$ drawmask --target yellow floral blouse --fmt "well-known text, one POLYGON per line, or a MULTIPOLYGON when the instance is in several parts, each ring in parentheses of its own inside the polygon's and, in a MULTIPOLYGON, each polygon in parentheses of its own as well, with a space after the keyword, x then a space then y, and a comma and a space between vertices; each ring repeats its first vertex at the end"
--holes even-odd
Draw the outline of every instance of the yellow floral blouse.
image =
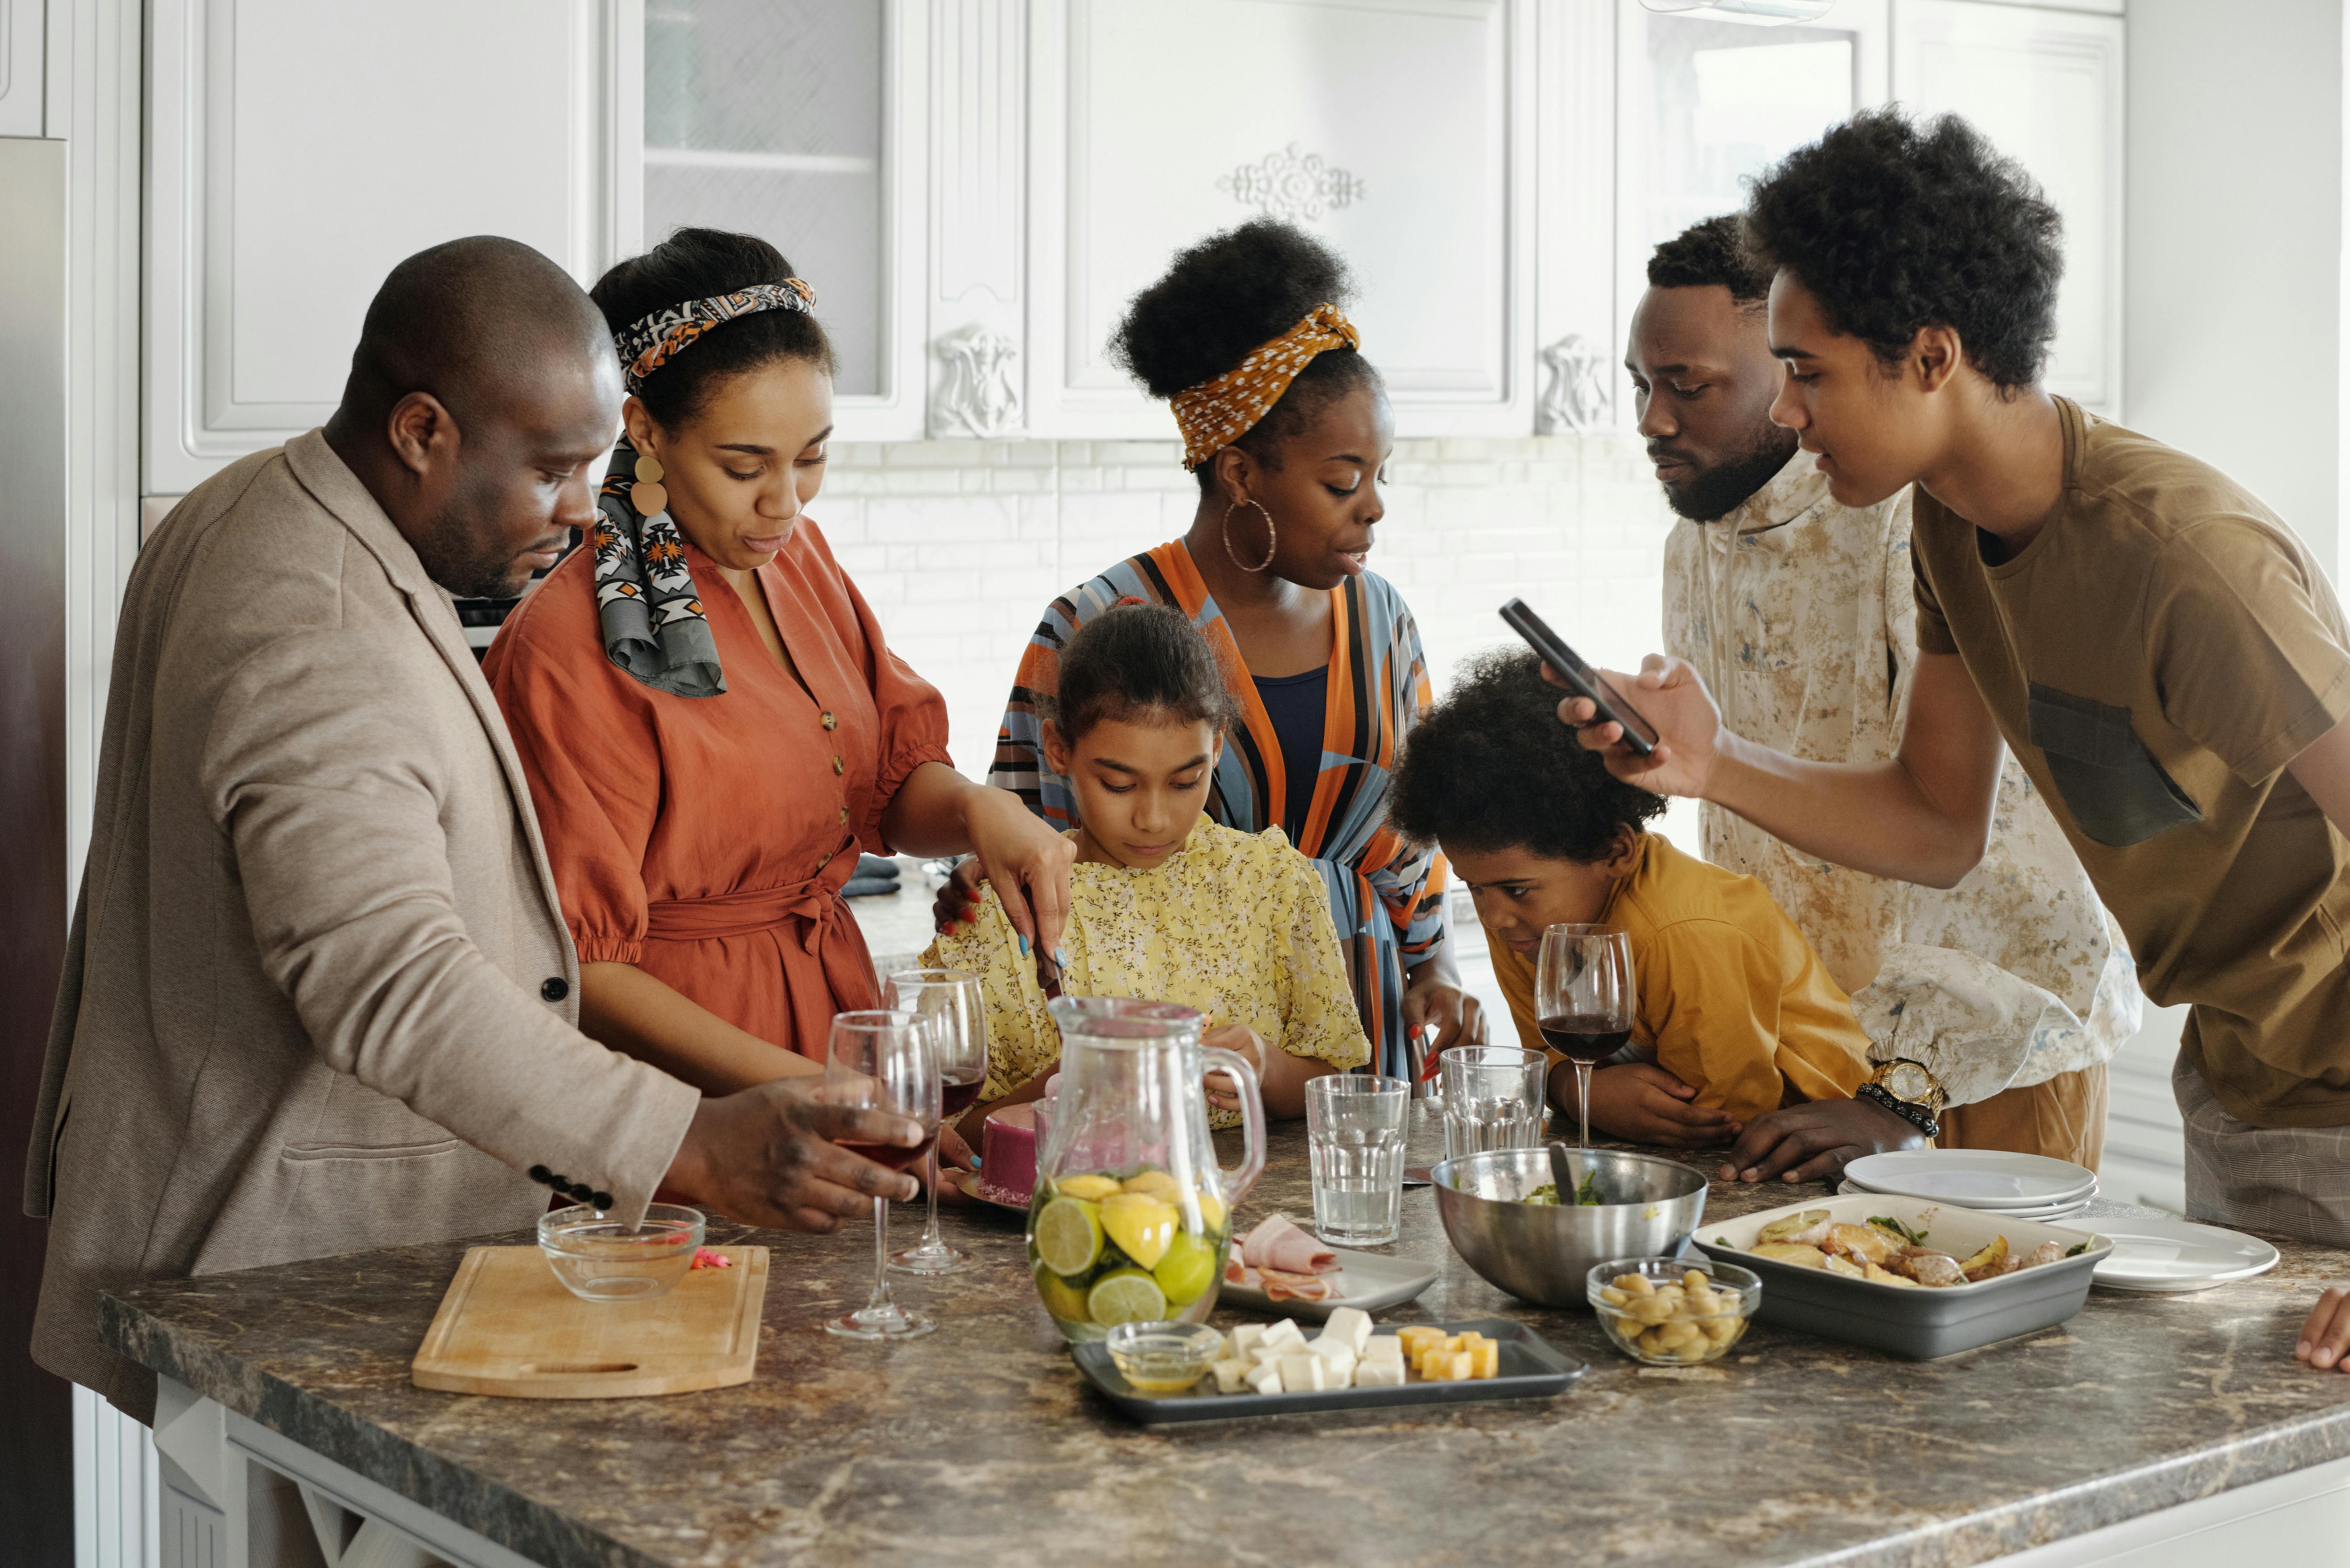
MULTIPOLYGON (((1358 1019, 1320 875, 1277 827, 1254 836, 1225 826, 1202 815, 1181 848, 1157 868, 1135 869, 1087 862, 1072 867, 1072 909, 1063 939, 1065 991, 1068 995, 1119 996, 1178 1003, 1210 1014, 1213 1024, 1242 1023, 1281 1050, 1348 1069, 1369 1060, 1369 1044, 1358 1019)), ((954 936, 938 938, 924 955, 924 964, 966 970, 983 979, 991 1071, 983 1096, 998 1098, 1058 1062, 1061 1045, 1036 974, 991 888, 975 921, 954 936)), ((1217 1113, 1216 1126, 1237 1121, 1233 1113, 1217 1113)))

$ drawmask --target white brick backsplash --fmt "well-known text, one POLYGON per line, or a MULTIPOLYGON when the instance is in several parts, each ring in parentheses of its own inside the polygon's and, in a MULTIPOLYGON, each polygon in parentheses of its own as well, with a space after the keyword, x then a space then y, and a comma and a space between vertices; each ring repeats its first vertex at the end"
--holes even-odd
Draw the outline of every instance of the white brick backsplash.
MULTIPOLYGON (((953 441, 836 444, 822 494, 809 506, 902 657, 941 690, 950 708, 951 753, 964 773, 983 777, 993 755, 996 726, 1022 650, 1048 601, 1109 564, 1185 532, 1197 506, 1197 489, 1174 441, 953 441)), ((1440 692, 1465 656, 1513 640, 1494 613, 1513 594, 1534 603, 1586 657, 1617 667, 1634 664, 1659 642, 1660 558, 1669 520, 1635 437, 1413 440, 1400 442, 1391 461, 1373 567, 1397 585, 1414 611, 1440 692)))

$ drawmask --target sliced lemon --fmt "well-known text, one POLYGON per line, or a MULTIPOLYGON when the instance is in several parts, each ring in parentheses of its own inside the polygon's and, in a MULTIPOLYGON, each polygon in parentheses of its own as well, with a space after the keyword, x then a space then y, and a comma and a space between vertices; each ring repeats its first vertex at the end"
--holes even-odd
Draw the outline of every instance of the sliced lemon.
POLYGON ((1060 1196, 1046 1203, 1038 1212, 1034 1224, 1033 1243, 1038 1256, 1049 1270, 1065 1276, 1082 1275, 1093 1267, 1101 1253, 1105 1225, 1096 1205, 1079 1199, 1060 1196))
POLYGON ((1092 1201, 1097 1201, 1119 1190, 1121 1186, 1117 1179, 1105 1175, 1088 1174, 1062 1179, 1054 1183, 1053 1189, 1055 1195, 1092 1201))
POLYGON ((1035 1278, 1043 1303, 1049 1314, 1057 1320, 1068 1323, 1084 1323, 1088 1321, 1087 1293, 1084 1287, 1063 1279, 1048 1268, 1039 1267, 1035 1272, 1035 1278))
POLYGON ((1216 1280, 1218 1251, 1215 1245, 1188 1232, 1177 1231, 1164 1255, 1151 1272, 1170 1307, 1184 1307, 1200 1299, 1216 1280))
POLYGON ((1153 1168, 1141 1170, 1122 1181, 1119 1189, 1127 1192, 1142 1193, 1171 1199, 1180 1189, 1173 1177, 1164 1170, 1153 1168))
POLYGON ((1139 1269, 1120 1269, 1108 1272, 1094 1283, 1087 1297, 1087 1313, 1092 1322, 1104 1327, 1128 1322, 1154 1322, 1165 1319, 1169 1307, 1168 1297, 1151 1275, 1139 1269))
POLYGON ((1209 1232, 1222 1232, 1228 1210, 1223 1201, 1213 1192, 1202 1189, 1197 1194, 1202 1225, 1209 1232))
POLYGON ((1178 1227, 1179 1214, 1173 1205, 1150 1194, 1120 1192, 1103 1199, 1099 1206, 1099 1226, 1132 1262, 1146 1270, 1154 1267, 1165 1255, 1178 1227))

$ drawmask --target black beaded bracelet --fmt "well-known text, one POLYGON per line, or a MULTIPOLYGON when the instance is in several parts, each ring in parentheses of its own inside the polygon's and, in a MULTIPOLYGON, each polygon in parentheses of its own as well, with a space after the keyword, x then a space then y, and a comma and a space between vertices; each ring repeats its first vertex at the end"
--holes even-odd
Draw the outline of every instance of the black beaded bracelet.
POLYGON ((1867 1083, 1859 1086, 1856 1096, 1869 1099, 1914 1125, 1929 1139, 1939 1136, 1939 1121, 1924 1105, 1901 1100, 1879 1084, 1867 1083))
POLYGON ((534 1181, 549 1187, 558 1193, 578 1202, 590 1204, 598 1210, 609 1210, 616 1201, 610 1194, 597 1190, 587 1183, 572 1183, 567 1176, 552 1173, 545 1165, 534 1165, 527 1173, 534 1181))

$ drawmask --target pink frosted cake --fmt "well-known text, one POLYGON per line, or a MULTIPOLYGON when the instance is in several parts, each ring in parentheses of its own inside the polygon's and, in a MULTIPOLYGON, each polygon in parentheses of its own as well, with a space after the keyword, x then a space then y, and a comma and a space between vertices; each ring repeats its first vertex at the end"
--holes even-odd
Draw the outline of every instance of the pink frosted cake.
POLYGON ((1007 1106, 991 1113, 984 1120, 977 1189, 982 1197, 999 1203, 1026 1205, 1032 1197, 1036 1173, 1037 1129, 1035 1101, 1007 1106))

